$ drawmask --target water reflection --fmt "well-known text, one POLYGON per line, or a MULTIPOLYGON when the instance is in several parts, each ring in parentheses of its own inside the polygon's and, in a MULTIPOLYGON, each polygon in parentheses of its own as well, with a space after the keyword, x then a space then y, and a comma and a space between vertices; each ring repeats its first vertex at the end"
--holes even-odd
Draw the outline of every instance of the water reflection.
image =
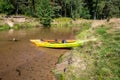
POLYGON ((29 41, 29 39, 71 39, 75 38, 75 32, 74 34, 71 28, 63 28, 65 29, 61 28, 32 28, 34 29, 21 30, 17 30, 11 29, 8 31, 4 31, 0 32, 0 40, 12 40, 13 38, 19 40, 25 41, 29 41))
POLYGON ((67 28, 38 28, 26 29, 28 30, 25 29, 21 30, 17 30, 11 29, 8 31, 4 31, 0 32, 0 40, 12 40, 14 38, 18 40, 25 41, 29 41, 31 39, 74 39, 76 34, 77 33, 74 33, 72 28, 71 28, 65 27, 67 28))

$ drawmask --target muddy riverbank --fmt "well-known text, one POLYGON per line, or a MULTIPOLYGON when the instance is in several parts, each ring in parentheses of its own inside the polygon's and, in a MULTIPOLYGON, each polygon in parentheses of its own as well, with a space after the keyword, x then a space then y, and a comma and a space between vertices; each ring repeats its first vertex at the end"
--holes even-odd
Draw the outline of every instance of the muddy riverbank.
POLYGON ((63 49, 55 49, 43 48, 37 47, 28 40, 32 39, 36 39, 40 38, 49 39, 73 39, 75 35, 75 34, 71 32, 71 29, 66 29, 66 32, 63 32, 61 33, 62 30, 52 29, 34 28, 36 29, 26 30, 20 30, 16 31, 12 30, 8 31, 4 31, 0 32, 0 80, 55 80, 55 78, 51 71, 54 67, 57 61, 59 56, 69 50, 63 49), (13 38, 15 38, 19 41, 12 41, 13 38))

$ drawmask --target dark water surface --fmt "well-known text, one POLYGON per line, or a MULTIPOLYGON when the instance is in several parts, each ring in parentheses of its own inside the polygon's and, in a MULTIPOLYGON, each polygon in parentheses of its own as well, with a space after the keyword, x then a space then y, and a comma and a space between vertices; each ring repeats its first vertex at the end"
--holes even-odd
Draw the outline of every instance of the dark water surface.
POLYGON ((68 28, 64 29, 64 30, 60 28, 50 28, 52 29, 44 28, 33 28, 35 29, 21 30, 15 30, 17 31, 10 29, 12 30, 6 31, 1 31, 0 34, 0 80, 55 80, 55 78, 51 72, 51 70, 55 65, 56 61, 57 63, 58 58, 61 54, 65 54, 64 53, 69 50, 63 49, 53 49, 37 47, 28 40, 33 39, 74 39, 75 37, 75 33, 71 30, 73 29, 68 28), (19 41, 12 41, 13 38, 17 39, 19 41))

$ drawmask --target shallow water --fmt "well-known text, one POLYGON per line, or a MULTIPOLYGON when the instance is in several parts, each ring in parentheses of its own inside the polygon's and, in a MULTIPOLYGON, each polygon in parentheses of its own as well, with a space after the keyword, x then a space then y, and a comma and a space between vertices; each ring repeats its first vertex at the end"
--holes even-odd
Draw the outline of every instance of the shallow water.
POLYGON ((71 28, 67 28, 63 30, 64 29, 53 28, 47 29, 49 28, 32 28, 34 29, 20 30, 16 30, 16 31, 12 29, 8 31, 1 31, 0 34, 0 80, 55 80, 55 78, 51 72, 51 70, 55 65, 59 56, 67 51, 69 50, 63 49, 51 49, 47 48, 37 47, 28 40, 33 39, 73 39, 75 38, 75 34, 72 30, 71 28), (13 38, 17 39, 17 41, 12 41, 13 38))

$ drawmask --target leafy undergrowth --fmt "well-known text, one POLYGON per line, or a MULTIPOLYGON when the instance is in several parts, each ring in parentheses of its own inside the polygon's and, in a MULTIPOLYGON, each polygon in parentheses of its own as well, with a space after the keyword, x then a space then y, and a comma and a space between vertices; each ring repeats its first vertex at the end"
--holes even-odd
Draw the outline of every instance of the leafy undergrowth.
POLYGON ((119 80, 120 78, 120 67, 119 69, 120 63, 120 58, 119 60, 120 54, 120 30, 113 27, 115 26, 114 23, 105 23, 107 24, 97 26, 93 28, 93 27, 82 30, 78 36, 78 38, 83 39, 97 38, 97 41, 94 42, 92 41, 85 43, 83 46, 75 48, 61 57, 59 62, 56 66, 56 68, 54 71, 54 72, 56 76, 57 80, 119 80))

